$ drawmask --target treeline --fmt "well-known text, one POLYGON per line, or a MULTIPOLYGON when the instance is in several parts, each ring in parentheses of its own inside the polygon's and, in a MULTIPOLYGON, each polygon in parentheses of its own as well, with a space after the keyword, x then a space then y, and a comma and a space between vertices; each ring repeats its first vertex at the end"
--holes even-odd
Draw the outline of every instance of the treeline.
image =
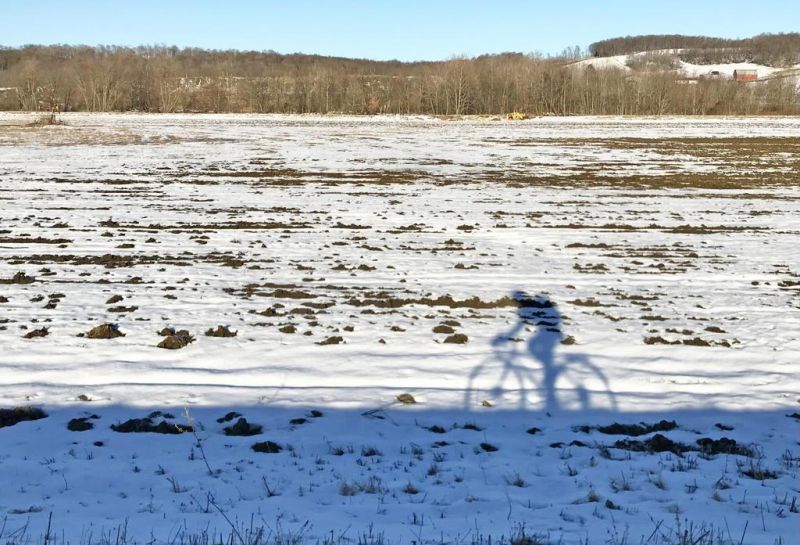
POLYGON ((589 45, 589 51, 592 56, 599 57, 629 54, 644 51, 684 49, 679 56, 684 61, 699 64, 711 64, 741 62, 751 62, 776 67, 788 67, 800 63, 800 33, 781 33, 777 34, 761 34, 747 39, 730 39, 702 36, 662 35, 647 35, 620 37, 597 42, 589 45))
POLYGON ((406 114, 458 115, 524 112, 533 115, 607 114, 620 115, 799 113, 797 89, 789 79, 747 85, 724 80, 685 81, 672 71, 644 71, 631 74, 619 69, 597 70, 568 62, 566 58, 551 58, 513 53, 431 62, 410 63, 302 55, 283 55, 273 52, 212 51, 169 47, 107 47, 31 46, 0 49, 0 109, 14 110, 103 111, 406 114))

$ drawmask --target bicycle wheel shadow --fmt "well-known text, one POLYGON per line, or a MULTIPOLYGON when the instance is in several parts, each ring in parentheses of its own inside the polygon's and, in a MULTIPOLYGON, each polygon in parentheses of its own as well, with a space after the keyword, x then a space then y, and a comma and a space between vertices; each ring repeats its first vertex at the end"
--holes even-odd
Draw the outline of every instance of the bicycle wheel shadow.
POLYGON ((470 410, 481 404, 488 405, 516 396, 519 409, 539 408, 550 414, 562 410, 587 410, 601 404, 604 409, 617 411, 616 397, 605 374, 586 354, 559 353, 559 348, 569 337, 564 336, 562 316, 555 302, 543 295, 533 296, 518 290, 511 295, 517 304, 517 321, 510 329, 495 336, 491 342, 493 353, 487 360, 474 367, 469 376, 464 402, 466 410, 470 410), (523 337, 535 328, 528 338, 523 337), (593 383, 593 388, 588 387, 586 383, 593 383))

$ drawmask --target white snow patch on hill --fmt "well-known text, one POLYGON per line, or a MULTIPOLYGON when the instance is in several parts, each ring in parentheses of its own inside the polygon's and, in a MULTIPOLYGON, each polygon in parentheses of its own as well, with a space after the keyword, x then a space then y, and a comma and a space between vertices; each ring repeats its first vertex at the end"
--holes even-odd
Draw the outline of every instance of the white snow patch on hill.
POLYGON ((644 51, 631 54, 583 59, 567 66, 571 68, 584 69, 590 67, 597 69, 618 69, 628 72, 633 70, 627 65, 631 60, 648 55, 667 55, 674 56, 676 61, 679 65, 677 72, 688 78, 710 77, 715 72, 725 78, 732 79, 736 70, 756 70, 759 80, 800 69, 800 64, 796 65, 789 69, 772 67, 749 62, 737 63, 705 64, 695 64, 682 61, 677 57, 681 50, 661 50, 657 51, 644 51))
POLYGON ((782 69, 751 63, 734 63, 718 64, 698 65, 680 61, 680 72, 690 78, 706 77, 710 76, 713 72, 717 72, 723 77, 733 78, 734 72, 738 70, 756 70, 759 79, 767 77, 781 71, 782 69))

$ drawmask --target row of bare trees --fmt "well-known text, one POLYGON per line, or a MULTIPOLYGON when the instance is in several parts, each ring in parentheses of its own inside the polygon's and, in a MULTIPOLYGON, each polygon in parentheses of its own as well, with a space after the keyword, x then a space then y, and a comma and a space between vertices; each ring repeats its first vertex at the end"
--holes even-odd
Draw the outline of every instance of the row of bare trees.
POLYGON ((788 79, 747 85, 723 80, 687 81, 668 70, 638 71, 579 69, 564 59, 518 54, 491 55, 438 62, 407 63, 299 55, 282 55, 272 52, 211 51, 166 47, 119 48, 109 47, 30 46, 16 49, 0 49, 0 109, 86 111, 317 113, 382 113, 450 115, 501 114, 517 111, 533 114, 616 114, 629 115, 798 113, 800 102, 794 82, 788 79))

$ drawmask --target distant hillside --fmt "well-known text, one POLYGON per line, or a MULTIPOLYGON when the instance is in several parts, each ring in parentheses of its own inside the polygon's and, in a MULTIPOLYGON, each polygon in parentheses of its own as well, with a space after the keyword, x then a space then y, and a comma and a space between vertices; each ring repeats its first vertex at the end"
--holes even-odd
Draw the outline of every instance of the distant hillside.
MULTIPOLYGON (((796 71, 749 63, 692 64, 681 59, 678 55, 734 54, 735 48, 684 49, 685 43, 651 40, 637 45, 632 37, 626 47, 642 47, 642 51, 575 61, 573 53, 557 57, 509 53, 431 62, 376 61, 295 54, 285 55, 270 51, 225 51, 159 46, 124 47, 108 46, 29 46, 0 49, 0 110, 59 111, 228 112, 474 115, 543 115, 788 114, 800 114, 800 89, 796 71), (756 69, 758 80, 744 84, 731 78, 735 70, 756 69), (660 53, 646 50, 652 47, 668 48, 660 53)), ((785 35, 784 41, 793 43, 800 35, 785 35)), ((781 48, 776 47, 771 57, 778 58, 781 48)), ((603 50, 595 45, 596 55, 603 50)))
POLYGON ((697 64, 751 63, 778 68, 791 66, 800 63, 800 33, 782 33, 780 34, 761 34, 747 39, 728 39, 704 36, 664 35, 645 35, 620 37, 595 42, 589 46, 590 54, 595 57, 606 57, 630 54, 646 51, 665 50, 681 50, 678 57, 685 62, 697 64))

